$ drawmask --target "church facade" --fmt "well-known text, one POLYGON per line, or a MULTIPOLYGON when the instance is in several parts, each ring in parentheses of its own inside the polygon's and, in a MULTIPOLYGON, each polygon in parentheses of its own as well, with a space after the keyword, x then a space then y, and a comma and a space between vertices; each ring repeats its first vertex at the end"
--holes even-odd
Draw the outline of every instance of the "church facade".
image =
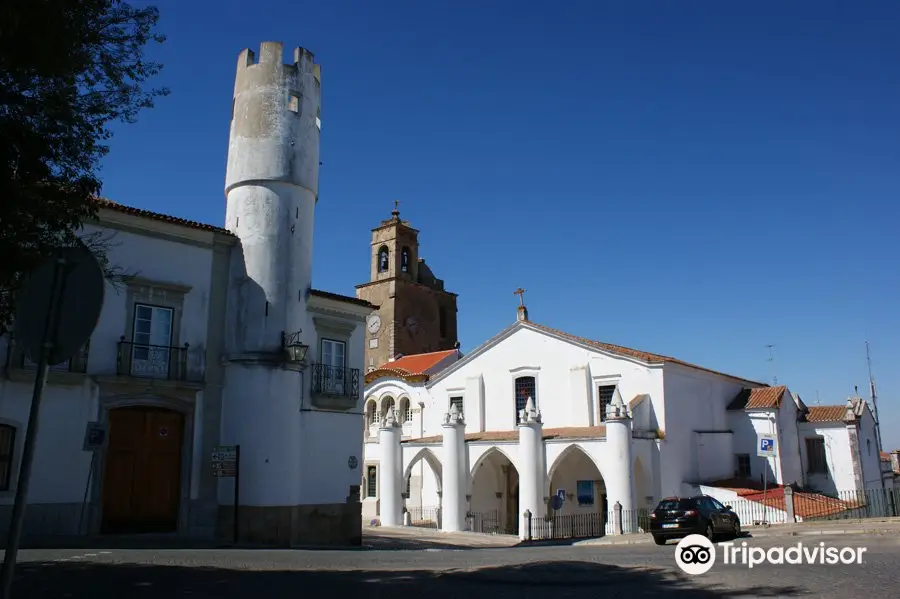
POLYGON ((735 505, 745 487, 783 489, 785 485, 825 493, 883 489, 873 420, 865 401, 851 398, 846 405, 808 407, 789 389, 720 373, 673 358, 585 339, 532 322, 523 304, 516 322, 466 355, 435 353, 403 357, 367 373, 363 518, 387 526, 433 522, 444 530, 486 530, 479 520, 491 519, 494 533, 536 534, 527 517, 582 515, 603 521, 603 532, 614 532, 616 513, 623 532, 633 531, 662 497, 703 492, 735 505), (760 435, 772 435, 778 449, 773 457, 758 457, 756 449, 760 435))
MULTIPOLYGON (((53 366, 44 392, 24 534, 45 536, 151 532, 206 536, 285 547, 297 544, 360 544, 361 538, 360 470, 363 445, 359 435, 367 317, 378 308, 365 300, 315 289, 312 285, 312 241, 318 192, 321 71, 312 54, 300 47, 285 65, 282 43, 264 42, 258 54, 246 49, 238 57, 225 184, 226 204, 225 227, 216 227, 99 199, 98 219, 84 225, 84 234, 109 240, 107 258, 125 276, 108 285, 99 321, 90 341, 70 361, 53 366), (214 455, 239 456, 239 461, 214 459, 214 455)), ((0 341, 0 358, 5 366, 0 385, 0 505, 7 515, 13 504, 36 370, 16 343, 15 330, 0 341)), ((10 520, 0 512, 0 526, 10 520)))

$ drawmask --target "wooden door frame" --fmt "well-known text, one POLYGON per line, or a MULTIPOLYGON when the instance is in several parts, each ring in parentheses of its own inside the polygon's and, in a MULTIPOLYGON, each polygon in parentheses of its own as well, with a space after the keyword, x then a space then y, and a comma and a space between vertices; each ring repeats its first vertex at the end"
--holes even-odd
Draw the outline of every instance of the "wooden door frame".
MULTIPOLYGON (((194 422, 195 402, 179 398, 155 395, 133 395, 100 397, 99 402, 99 421, 109 427, 110 411, 120 408, 156 408, 168 410, 180 414, 183 419, 183 429, 180 462, 181 462, 179 504, 177 523, 177 533, 188 532, 190 525, 190 497, 192 480, 194 440, 194 422)), ((103 501, 103 484, 105 472, 107 446, 97 453, 90 488, 90 516, 86 518, 87 534, 99 534, 102 525, 103 501)))

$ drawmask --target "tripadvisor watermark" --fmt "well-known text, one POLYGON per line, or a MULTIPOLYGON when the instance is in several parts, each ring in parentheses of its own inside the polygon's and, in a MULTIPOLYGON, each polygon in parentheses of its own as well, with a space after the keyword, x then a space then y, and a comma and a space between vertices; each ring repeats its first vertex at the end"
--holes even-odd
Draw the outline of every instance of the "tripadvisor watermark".
POLYGON ((841 548, 828 546, 823 542, 811 545, 797 544, 766 549, 759 547, 749 546, 747 542, 736 543, 732 542, 715 545, 703 535, 690 535, 680 540, 676 547, 675 554, 676 563, 682 571, 693 576, 708 572, 718 562, 724 565, 741 565, 750 568, 763 564, 784 565, 813 565, 862 564, 866 548, 845 547, 841 548))

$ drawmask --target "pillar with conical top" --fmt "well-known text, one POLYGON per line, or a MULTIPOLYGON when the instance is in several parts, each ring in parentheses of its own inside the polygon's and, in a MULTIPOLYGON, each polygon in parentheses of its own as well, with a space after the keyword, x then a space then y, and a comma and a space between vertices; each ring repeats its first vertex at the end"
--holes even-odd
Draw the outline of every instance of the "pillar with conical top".
POLYGON ((635 510, 635 493, 633 477, 632 452, 632 417, 617 388, 610 403, 607 407, 605 424, 608 453, 608 468, 604 482, 606 486, 608 504, 611 510, 616 503, 620 504, 622 509, 622 533, 636 532, 637 522, 635 510))
POLYGON ((525 408, 519 412, 519 449, 521 470, 519 474, 519 536, 523 539, 528 538, 528 528, 529 519, 524 516, 525 512, 529 511, 534 519, 541 518, 545 515, 544 502, 544 479, 542 431, 542 424, 541 413, 536 407, 532 397, 528 397, 525 408))
POLYGON ((382 526, 400 526, 402 522, 402 466, 401 447, 402 425, 396 418, 393 407, 390 407, 382 420, 379 432, 379 444, 381 452, 381 461, 379 471, 379 484, 380 518, 382 526))
POLYGON ((450 532, 463 531, 465 521, 465 509, 464 484, 466 471, 465 466, 465 426, 464 415, 458 408, 456 404, 452 404, 449 411, 444 415, 443 432, 443 446, 444 462, 442 470, 442 493, 441 502, 442 530, 450 532))

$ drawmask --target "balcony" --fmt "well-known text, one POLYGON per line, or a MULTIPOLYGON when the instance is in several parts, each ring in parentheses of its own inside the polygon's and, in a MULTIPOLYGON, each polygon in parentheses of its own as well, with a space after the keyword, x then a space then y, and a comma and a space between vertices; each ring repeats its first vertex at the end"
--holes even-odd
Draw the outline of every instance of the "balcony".
POLYGON ((189 344, 185 343, 183 347, 153 345, 136 343, 127 341, 122 337, 118 343, 117 358, 117 375, 135 378, 187 382, 199 382, 203 378, 189 368, 189 344))
MULTIPOLYGON (((87 370, 90 340, 73 356, 62 363, 48 366, 48 384, 80 384, 87 370)), ((9 342, 6 368, 10 380, 30 382, 34 380, 37 364, 29 359, 24 353, 22 347, 18 345, 13 336, 9 342)))
POLYGON ((311 369, 311 391, 313 405, 318 408, 336 410, 349 410, 355 408, 358 402, 360 390, 359 384, 360 380, 360 373, 359 369, 336 367, 318 363, 314 363, 311 369))

